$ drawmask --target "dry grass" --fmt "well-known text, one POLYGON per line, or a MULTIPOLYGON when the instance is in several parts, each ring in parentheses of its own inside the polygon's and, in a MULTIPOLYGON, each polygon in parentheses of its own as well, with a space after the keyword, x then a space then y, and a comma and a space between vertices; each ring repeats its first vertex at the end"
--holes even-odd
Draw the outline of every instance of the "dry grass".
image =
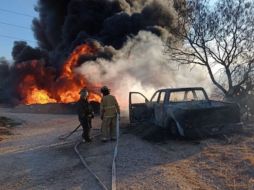
MULTIPOLYGON (((169 164, 164 165, 165 169, 165 173, 170 172, 166 178, 171 181, 174 181, 178 186, 180 190, 233 190, 254 190, 254 125, 250 124, 243 132, 229 136, 224 136, 224 138, 214 138, 201 140, 201 145, 192 145, 185 146, 188 150, 182 151, 181 142, 170 141, 170 146, 165 145, 163 151, 168 149, 169 150, 168 154, 172 154, 172 152, 177 151, 174 153, 180 155, 178 151, 183 153, 187 153, 187 155, 177 159, 169 164), (201 147, 199 151, 189 151, 192 150, 197 150, 197 146, 201 147)), ((142 137, 148 137, 144 132, 142 137)), ((156 135, 161 138, 161 134, 156 135)), ((155 135, 153 135, 153 140, 155 135)))
MULTIPOLYGON (((240 139, 231 139, 230 144, 220 144, 210 145, 205 148, 193 161, 192 167, 196 168, 196 172, 204 179, 209 182, 216 187, 216 189, 242 190, 250 190, 254 189, 254 139, 251 137, 240 139)), ((239 138, 238 136, 234 138, 239 138)), ((230 142, 226 140, 227 143, 230 142)))
POLYGON ((243 158, 247 161, 248 161, 251 166, 254 167, 254 155, 252 154, 253 155, 248 155, 243 158))

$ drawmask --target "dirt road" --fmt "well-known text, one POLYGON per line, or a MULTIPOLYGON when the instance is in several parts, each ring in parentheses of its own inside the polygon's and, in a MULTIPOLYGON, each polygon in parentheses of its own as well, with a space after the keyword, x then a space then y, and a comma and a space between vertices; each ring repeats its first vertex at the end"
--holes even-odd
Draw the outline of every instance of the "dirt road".
MULTIPOLYGON (((38 114, 22 114, 10 113, 8 109, 0 109, 0 115, 12 118, 23 122, 22 126, 18 126, 11 129, 12 135, 0 142, 0 185, 1 183, 0 189, 82 189, 101 189, 95 180, 88 171, 85 170, 73 148, 75 144, 80 138, 80 132, 76 133, 69 139, 66 142, 58 140, 58 136, 68 132, 74 128, 78 123, 77 119, 75 115, 60 115, 38 114)), ((95 126, 94 134, 98 131, 95 126)))
MULTIPOLYGON (((142 139, 139 133, 133 134, 129 128, 120 129, 122 131, 119 142, 119 150, 117 160, 117 189, 157 189, 187 190, 200 189, 219 189, 250 190, 254 189, 254 137, 253 126, 249 125, 244 133, 225 138, 213 138, 196 141, 188 141, 169 138, 161 142, 151 142, 142 139)), ((77 132, 66 141, 59 141, 58 136, 68 132, 78 125, 77 117, 73 115, 36 114, 20 113, 13 113, 11 109, 0 108, 0 116, 6 116, 23 124, 10 129, 11 135, 6 136, 0 143, 0 189, 102 189, 92 175, 84 168, 74 150, 75 143, 80 140, 81 131, 77 132)), ((80 152, 91 168, 110 190, 111 184, 111 164, 113 151, 115 142, 101 143, 99 137, 96 137, 91 144, 81 144, 80 148, 80 152)), ((92 134, 99 134, 100 119, 94 119, 92 134)), ((122 123, 122 127, 126 127, 126 124, 122 123)))

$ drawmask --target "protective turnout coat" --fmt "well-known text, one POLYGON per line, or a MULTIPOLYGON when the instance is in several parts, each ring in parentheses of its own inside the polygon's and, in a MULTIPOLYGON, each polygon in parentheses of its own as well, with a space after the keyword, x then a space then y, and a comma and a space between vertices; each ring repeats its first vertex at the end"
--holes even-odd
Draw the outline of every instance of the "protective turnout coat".
POLYGON ((83 99, 81 98, 78 102, 78 115, 80 120, 84 120, 85 118, 85 120, 91 118, 93 115, 93 111, 92 107, 89 102, 85 99, 83 99))
POLYGON ((100 108, 100 114, 102 118, 111 118, 116 117, 117 113, 121 114, 120 113, 120 109, 117 101, 115 97, 111 95, 106 95, 105 97, 104 95, 101 101, 100 108))

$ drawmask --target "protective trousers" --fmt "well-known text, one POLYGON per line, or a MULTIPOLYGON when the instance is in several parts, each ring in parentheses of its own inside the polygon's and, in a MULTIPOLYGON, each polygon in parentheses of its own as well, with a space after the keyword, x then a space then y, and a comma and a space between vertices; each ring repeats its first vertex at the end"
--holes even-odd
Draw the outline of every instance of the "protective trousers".
POLYGON ((104 117, 102 123, 102 140, 116 139, 116 116, 112 117, 104 117))
POLYGON ((80 117, 80 122, 83 129, 82 137, 86 140, 89 140, 90 138, 91 123, 91 119, 83 118, 81 119, 80 117))

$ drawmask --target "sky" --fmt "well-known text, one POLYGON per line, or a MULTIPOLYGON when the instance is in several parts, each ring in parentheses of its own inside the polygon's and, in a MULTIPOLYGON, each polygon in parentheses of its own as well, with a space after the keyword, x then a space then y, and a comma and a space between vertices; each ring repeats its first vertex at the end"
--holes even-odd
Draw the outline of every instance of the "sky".
MULTIPOLYGON (((4 57, 8 60, 12 60, 11 54, 14 41, 23 40, 27 42, 31 46, 36 48, 37 44, 31 29, 32 21, 33 18, 38 16, 38 13, 34 10, 37 0, 0 0, 0 57, 4 57)), ((217 0, 211 0, 212 4, 217 0)))
POLYGON ((36 4, 37 0, 1 0, 0 3, 0 57, 4 57, 9 60, 13 60, 12 59, 11 53, 14 41, 22 40, 27 41, 28 44, 33 47, 37 46, 31 27, 33 18, 38 16, 38 13, 33 9, 36 4))

